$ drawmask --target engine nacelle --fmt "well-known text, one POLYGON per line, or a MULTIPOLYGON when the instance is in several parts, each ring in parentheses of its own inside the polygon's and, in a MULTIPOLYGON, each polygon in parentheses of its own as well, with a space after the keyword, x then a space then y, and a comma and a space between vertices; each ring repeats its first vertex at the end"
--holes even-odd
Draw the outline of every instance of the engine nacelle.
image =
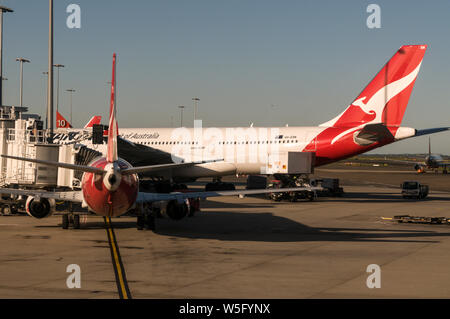
POLYGON ((56 204, 54 199, 49 199, 45 198, 37 199, 33 197, 28 197, 27 201, 26 202, 26 210, 27 214, 35 218, 41 219, 44 218, 51 216, 55 211, 56 204))
POLYGON ((414 169, 419 173, 423 173, 425 171, 425 167, 424 166, 419 164, 415 164, 414 169))
POLYGON ((187 200, 181 203, 175 200, 172 200, 168 202, 165 210, 165 214, 170 218, 176 220, 180 220, 188 215, 190 207, 189 206, 189 201, 187 200))

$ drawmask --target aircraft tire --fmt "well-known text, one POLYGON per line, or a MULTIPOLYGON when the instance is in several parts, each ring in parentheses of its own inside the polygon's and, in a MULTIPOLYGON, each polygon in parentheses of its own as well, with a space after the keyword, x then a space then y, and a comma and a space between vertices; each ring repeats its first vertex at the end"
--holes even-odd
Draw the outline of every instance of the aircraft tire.
POLYGON ((145 217, 145 228, 148 230, 156 231, 155 230, 156 227, 155 218, 154 214, 147 214, 145 217))
POLYGON ((64 229, 68 229, 69 227, 69 218, 68 214, 64 214, 63 216, 62 214, 62 228, 64 229))
POLYGON ((80 229, 80 215, 76 214, 78 215, 74 215, 73 218, 73 225, 74 229, 80 229))
POLYGON ((140 215, 138 215, 137 218, 137 229, 139 230, 143 230, 144 226, 144 216, 140 215))

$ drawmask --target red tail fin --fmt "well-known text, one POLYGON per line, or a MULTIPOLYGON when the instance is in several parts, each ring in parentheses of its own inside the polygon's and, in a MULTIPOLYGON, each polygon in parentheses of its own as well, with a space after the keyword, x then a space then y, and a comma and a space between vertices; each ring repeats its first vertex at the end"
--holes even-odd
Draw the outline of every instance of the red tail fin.
POLYGON ((59 128, 72 128, 72 126, 57 110, 56 112, 56 127, 59 128))
POLYGON ((383 68, 345 111, 331 121, 322 124, 321 126, 348 127, 356 127, 364 124, 383 123, 389 126, 400 126, 404 113, 424 56, 427 46, 425 45, 407 45, 401 47, 387 63, 383 68))
POLYGON ((100 124, 101 122, 101 118, 103 117, 99 116, 93 116, 89 121, 84 127, 84 128, 88 128, 93 127, 94 124, 100 124))
POLYGON ((118 126, 116 118, 115 86, 116 82, 115 81, 116 55, 114 52, 113 57, 112 75, 111 90, 110 114, 108 134, 107 157, 107 162, 113 162, 118 159, 117 144, 118 126))

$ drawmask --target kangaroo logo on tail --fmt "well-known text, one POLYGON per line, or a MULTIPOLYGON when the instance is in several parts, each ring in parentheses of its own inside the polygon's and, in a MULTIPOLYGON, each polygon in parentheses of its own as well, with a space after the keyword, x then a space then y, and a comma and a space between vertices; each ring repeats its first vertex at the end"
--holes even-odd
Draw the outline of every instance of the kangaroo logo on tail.
POLYGON ((341 137, 352 131, 369 124, 378 123, 383 123, 387 126, 400 126, 411 92, 419 71, 427 46, 425 45, 408 45, 400 48, 375 77, 347 109, 332 120, 322 124, 319 126, 332 127, 348 127, 349 129, 343 132, 333 139, 333 143, 341 137))

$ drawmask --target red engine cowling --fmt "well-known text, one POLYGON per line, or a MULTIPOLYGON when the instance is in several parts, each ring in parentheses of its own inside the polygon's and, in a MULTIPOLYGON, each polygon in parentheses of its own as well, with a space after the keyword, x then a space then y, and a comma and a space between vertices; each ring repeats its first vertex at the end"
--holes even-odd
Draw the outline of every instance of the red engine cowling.
POLYGON ((26 202, 26 210, 27 214, 35 218, 41 219, 44 218, 51 216, 55 211, 56 204, 54 199, 49 199, 45 198, 37 199, 33 197, 28 197, 27 201, 26 202))

